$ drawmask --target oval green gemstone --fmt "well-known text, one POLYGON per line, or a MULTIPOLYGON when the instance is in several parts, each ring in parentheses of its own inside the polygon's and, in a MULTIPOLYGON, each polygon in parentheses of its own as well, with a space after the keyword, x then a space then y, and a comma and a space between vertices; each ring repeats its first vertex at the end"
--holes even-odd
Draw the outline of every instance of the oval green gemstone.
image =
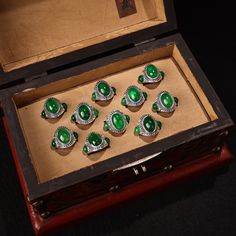
POLYGON ((110 87, 105 81, 101 81, 98 85, 98 90, 102 95, 107 96, 110 94, 110 87))
POLYGON ((95 133, 91 133, 88 138, 89 143, 93 145, 93 146, 97 146, 101 144, 102 142, 102 138, 100 134, 95 133))
POLYGON ((148 76, 154 79, 154 78, 158 77, 159 73, 159 71, 155 65, 151 64, 149 64, 146 68, 146 72, 148 76))
POLYGON ((173 100, 171 96, 168 92, 166 92, 162 94, 161 97, 161 101, 163 105, 167 108, 171 108, 173 104, 174 101, 173 100))
POLYGON ((82 120, 88 120, 90 118, 91 114, 90 110, 88 106, 84 104, 83 104, 79 107, 78 112, 78 113, 82 120))
POLYGON ((130 89, 129 87, 128 94, 129 97, 132 101, 137 102, 141 99, 141 94, 139 90, 138 91, 137 87, 131 87, 130 89))
POLYGON ((71 138, 71 134, 68 129, 63 127, 64 128, 60 128, 58 132, 57 137, 60 141, 61 142, 64 144, 68 144, 70 142, 71 138))
POLYGON ((113 114, 112 118, 112 122, 114 126, 117 130, 121 130, 125 128, 125 123, 124 116, 122 114, 116 113, 114 114, 113 114))
POLYGON ((54 113, 54 114, 58 112, 60 108, 60 104, 57 99, 53 98, 49 98, 46 102, 46 108, 48 112, 53 113, 54 113))
POLYGON ((148 116, 144 118, 143 123, 145 129, 149 132, 154 132, 156 127, 156 123, 154 119, 150 116, 148 116))

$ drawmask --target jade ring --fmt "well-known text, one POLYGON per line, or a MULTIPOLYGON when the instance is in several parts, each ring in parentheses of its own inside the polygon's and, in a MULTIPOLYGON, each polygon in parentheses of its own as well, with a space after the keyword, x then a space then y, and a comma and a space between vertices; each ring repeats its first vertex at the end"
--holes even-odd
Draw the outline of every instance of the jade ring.
POLYGON ((147 64, 144 69, 143 74, 142 74, 138 77, 138 81, 140 84, 157 83, 161 81, 164 78, 165 74, 164 72, 159 70, 156 66, 152 64, 147 64))
POLYGON ((95 101, 107 101, 112 99, 116 93, 116 89, 115 88, 110 86, 106 81, 102 80, 99 80, 95 86, 94 91, 92 94, 92 100, 95 101))
POLYGON ((52 97, 47 99, 44 105, 43 111, 41 113, 41 117, 45 119, 54 119, 59 117, 63 115, 67 110, 67 105, 66 103, 62 103, 57 99, 52 97))
POLYGON ((166 91, 161 91, 157 96, 156 102, 153 104, 152 108, 154 112, 159 112, 170 113, 174 111, 178 105, 178 99, 177 97, 173 97, 170 93, 166 91))
POLYGON ((114 110, 107 116, 107 120, 105 121, 104 122, 104 129, 105 131, 109 131, 112 133, 120 134, 125 132, 128 124, 129 124, 130 120, 130 117, 127 115, 126 115, 118 110, 114 110))
POLYGON ((88 104, 86 103, 80 103, 77 107, 72 116, 71 117, 71 121, 76 124, 87 125, 91 123, 98 117, 99 113, 99 111, 88 104))
POLYGON ((162 123, 161 122, 156 120, 150 115, 146 114, 147 115, 143 115, 140 119, 137 126, 134 129, 134 134, 140 136, 154 136, 158 134, 161 129, 162 125, 162 123))
POLYGON ((110 139, 98 133, 94 132, 93 132, 89 134, 86 140, 85 144, 83 148, 83 152, 87 154, 91 154, 92 153, 97 152, 106 148, 110 146, 110 139))
POLYGON ((122 105, 128 107, 128 106, 133 107, 139 106, 143 104, 147 99, 147 94, 148 93, 144 92, 136 86, 135 85, 131 85, 133 86, 128 87, 125 93, 124 92, 124 97, 122 98, 121 103, 122 105))
POLYGON ((60 128, 59 126, 55 132, 53 139, 51 143, 51 147, 54 149, 65 149, 70 147, 74 145, 78 140, 78 133, 72 131, 66 127, 62 126, 60 128))

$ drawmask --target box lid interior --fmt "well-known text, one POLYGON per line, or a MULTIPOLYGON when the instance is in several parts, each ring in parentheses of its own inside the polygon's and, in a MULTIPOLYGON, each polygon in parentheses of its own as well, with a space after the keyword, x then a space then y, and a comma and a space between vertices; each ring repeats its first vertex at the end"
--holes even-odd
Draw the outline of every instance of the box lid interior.
MULTIPOLYGON (((175 28, 175 22, 173 14, 172 0, 135 0, 136 13, 120 18, 117 6, 117 2, 123 3, 133 1, 115 0, 90 0, 86 1, 80 0, 72 0, 68 1, 58 0, 44 0, 40 1, 32 0, 12 0, 6 1, 0 0, 0 62, 3 73, 7 73, 24 68, 31 73, 31 66, 39 63, 57 58, 76 51, 77 52, 95 45, 94 54, 121 47, 127 44, 135 43, 149 37, 159 35, 175 28), (122 37, 124 40, 114 42, 112 47, 108 42, 122 37), (150 29, 145 35, 145 29, 150 29), (138 31, 140 33, 135 35, 138 31)), ((80 53, 77 58, 69 59, 68 57, 67 64, 72 60, 81 60, 80 53)), ((54 62, 46 66, 54 67, 58 66, 54 62)), ((62 63, 58 61, 58 65, 62 63)))

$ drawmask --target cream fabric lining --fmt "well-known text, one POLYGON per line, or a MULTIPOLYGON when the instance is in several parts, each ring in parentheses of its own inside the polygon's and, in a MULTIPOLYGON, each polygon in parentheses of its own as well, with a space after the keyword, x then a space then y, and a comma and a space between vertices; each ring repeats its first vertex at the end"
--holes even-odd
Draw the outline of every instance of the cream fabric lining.
POLYGON ((56 97, 69 105, 67 113, 60 119, 56 122, 40 119, 40 113, 47 97, 42 98, 31 104, 18 109, 19 116, 30 154, 31 159, 37 175, 39 183, 42 183, 94 164, 117 156, 118 155, 157 141, 208 122, 209 118, 205 110, 193 91, 183 74, 172 57, 156 60, 151 62, 166 73, 165 79, 155 88, 150 89, 138 84, 136 79, 142 71, 145 65, 141 65, 103 78, 109 83, 117 89, 117 94, 109 105, 105 106, 101 106, 91 101, 90 97, 96 81, 89 82, 56 94, 50 95, 56 97), (50 142, 57 127, 63 125, 79 133, 79 142, 71 149, 63 153, 50 150, 50 142), (131 121, 125 134, 119 137, 115 137, 103 131, 103 123, 108 113, 114 109, 118 109, 131 116, 131 121), (87 129, 80 129, 70 122, 70 117, 76 106, 79 102, 87 102, 100 110, 99 118, 87 129), (143 114, 151 114, 163 123, 163 128, 157 137, 148 139, 144 139, 134 136, 133 130, 139 119, 143 114), (151 108, 157 94, 162 90, 166 90, 179 98, 179 106, 172 116, 167 118, 159 115, 152 112, 151 108), (148 93, 148 99, 139 111, 133 112, 119 104, 126 88, 131 84, 135 84, 148 93), (107 135, 111 140, 111 148, 88 157, 81 152, 87 135, 92 131, 96 131, 107 135))

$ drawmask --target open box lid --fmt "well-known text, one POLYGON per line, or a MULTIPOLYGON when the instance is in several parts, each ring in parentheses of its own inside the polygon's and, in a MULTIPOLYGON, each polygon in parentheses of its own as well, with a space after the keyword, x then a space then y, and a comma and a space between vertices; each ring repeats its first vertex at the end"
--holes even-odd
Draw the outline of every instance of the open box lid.
POLYGON ((0 73, 0 86, 16 80, 41 77, 37 75, 48 73, 52 70, 58 70, 63 66, 78 62, 82 63, 84 59, 89 60, 89 58, 115 49, 120 51, 124 47, 128 47, 146 40, 157 37, 176 28, 176 23, 172 0, 87 0, 89 1, 75 0, 66 1, 60 0, 45 0, 41 1, 31 0, 24 0, 20 1, 14 0, 6 1, 0 0, 0 62, 1 66, 0 73))

